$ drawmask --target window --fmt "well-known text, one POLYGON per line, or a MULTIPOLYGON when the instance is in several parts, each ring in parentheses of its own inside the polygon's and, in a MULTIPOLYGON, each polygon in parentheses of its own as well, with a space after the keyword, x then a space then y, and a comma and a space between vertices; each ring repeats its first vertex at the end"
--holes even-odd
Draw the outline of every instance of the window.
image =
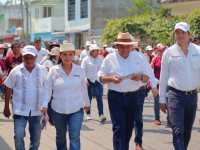
POLYGON ((46 17, 51 17, 52 15, 52 10, 53 12, 52 7, 53 6, 46 6, 44 7, 43 8, 43 15, 44 19, 46 17))
POLYGON ((81 0, 81 15, 80 13, 81 16, 79 17, 84 18, 88 18, 88 0, 81 0))
POLYGON ((39 18, 39 8, 35 8, 35 18, 39 18))
POLYGON ((75 20, 75 0, 68 0, 68 20, 75 20))

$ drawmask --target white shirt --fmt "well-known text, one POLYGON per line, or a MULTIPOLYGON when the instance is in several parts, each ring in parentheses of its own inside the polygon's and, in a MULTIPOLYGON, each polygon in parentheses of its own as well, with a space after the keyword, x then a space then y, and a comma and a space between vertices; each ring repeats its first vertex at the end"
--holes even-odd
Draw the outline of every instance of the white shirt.
POLYGON ((49 71, 50 68, 54 66, 54 64, 51 60, 47 60, 41 65, 45 66, 45 68, 49 71))
POLYGON ((99 56, 96 57, 98 58, 93 58, 89 53, 88 56, 86 56, 83 60, 81 64, 81 66, 84 70, 86 75, 86 78, 90 80, 90 81, 94 83, 98 78, 97 73, 103 61, 103 58, 99 56))
MULTIPOLYGON (((152 88, 156 88, 159 81, 157 80, 159 79, 156 79, 152 68, 149 63, 148 59, 144 53, 140 52, 137 52, 140 53, 138 54, 142 56, 147 66, 149 73, 150 77, 149 75, 149 80, 152 88)), ((141 86, 143 86, 147 84, 140 81, 141 82, 141 86)), ((138 51, 134 51, 132 52, 136 52, 138 51)))
MULTIPOLYGON (((118 51, 108 54, 104 59, 101 67, 99 70, 98 75, 99 79, 101 76, 114 76, 112 75, 123 76, 128 75, 132 73, 146 74, 148 77, 149 75, 148 69, 144 60, 141 55, 138 54, 140 53, 133 52, 132 51, 126 59, 121 56, 118 52, 118 51)), ((121 83, 117 84, 111 82, 106 85, 108 85, 108 89, 114 90, 120 92, 136 91, 137 90, 141 87, 141 85, 140 81, 136 81, 129 79, 125 79, 127 80, 123 80, 121 83)))
POLYGON ((200 47, 192 43, 189 43, 188 50, 188 54, 186 57, 185 55, 179 46, 180 45, 175 44, 167 49, 164 53, 162 57, 161 67, 160 84, 160 89, 159 93, 160 97, 160 103, 166 103, 166 92, 167 86, 170 86, 182 91, 188 91, 196 89, 200 84, 200 65, 198 65, 200 60, 200 47))
POLYGON ((89 53, 89 51, 87 50, 83 50, 80 55, 80 60, 83 60, 85 56, 86 57, 89 53))
POLYGON ((86 79, 84 71, 81 67, 73 63, 72 65, 72 69, 69 75, 68 74, 67 76, 62 67, 62 64, 56 65, 51 68, 48 75, 47 79, 48 89, 47 93, 48 93, 47 99, 44 99, 48 102, 50 100, 52 93, 53 89, 52 109, 57 112, 59 113, 66 114, 70 114, 76 112, 85 106, 90 106, 90 103, 88 95, 86 83, 86 79))
POLYGON ((48 51, 45 49, 41 47, 42 48, 38 51, 37 56, 37 61, 36 59, 37 63, 40 63, 43 58, 48 55, 48 51))
POLYGON ((31 73, 25 68, 23 63, 19 65, 12 69, 10 73, 4 82, 4 83, 8 88, 13 89, 13 94, 12 98, 13 106, 13 114, 25 116, 29 116, 30 110, 31 112, 31 116, 35 116, 42 115, 40 110, 42 109, 40 108, 45 106, 44 99, 45 95, 44 94, 45 82, 47 74, 45 67, 38 64, 36 64, 34 69, 33 69, 31 73))

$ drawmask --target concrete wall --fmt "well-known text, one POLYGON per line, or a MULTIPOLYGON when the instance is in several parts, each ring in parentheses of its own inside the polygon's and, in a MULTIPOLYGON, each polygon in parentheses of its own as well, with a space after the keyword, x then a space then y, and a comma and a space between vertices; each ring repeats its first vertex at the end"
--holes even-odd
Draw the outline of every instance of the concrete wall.
POLYGON ((200 7, 200 0, 195 0, 197 1, 190 1, 180 2, 174 3, 176 2, 170 3, 165 3, 161 4, 162 7, 167 8, 171 8, 171 14, 174 15, 182 15, 189 14, 195 11, 195 9, 199 9, 200 7), (188 9, 183 9, 183 8, 187 8, 188 9))
MULTIPOLYGON (((95 35, 101 35, 103 32, 103 28, 105 27, 106 19, 114 19, 123 18, 127 16, 128 16, 127 8, 131 6, 132 4, 132 0, 96 0, 92 0, 91 3, 91 29, 94 30, 95 35)), ((147 0, 147 3, 156 8, 159 8, 159 6, 156 0, 147 0)))

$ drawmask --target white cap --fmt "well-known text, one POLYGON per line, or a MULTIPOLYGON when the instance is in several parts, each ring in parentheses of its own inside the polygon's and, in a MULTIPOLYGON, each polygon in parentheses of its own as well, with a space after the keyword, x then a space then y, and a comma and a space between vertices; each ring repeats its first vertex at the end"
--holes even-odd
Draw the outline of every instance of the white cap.
POLYGON ((153 50, 152 45, 151 47, 150 45, 146 47, 146 51, 150 51, 153 50))
POLYGON ((174 31, 178 29, 180 29, 184 31, 185 32, 191 31, 190 30, 190 29, 189 25, 185 22, 178 22, 180 23, 176 23, 174 30, 174 31))
POLYGON ((31 45, 28 45, 24 47, 22 51, 22 54, 23 56, 29 54, 35 56, 36 56, 38 52, 35 47, 31 45))
POLYGON ((85 47, 86 46, 91 46, 92 45, 91 41, 86 41, 85 47))
POLYGON ((99 48, 97 44, 93 44, 89 47, 89 51, 98 50, 99 50, 99 48))
POLYGON ((159 47, 163 44, 159 43, 158 42, 157 47, 159 47))

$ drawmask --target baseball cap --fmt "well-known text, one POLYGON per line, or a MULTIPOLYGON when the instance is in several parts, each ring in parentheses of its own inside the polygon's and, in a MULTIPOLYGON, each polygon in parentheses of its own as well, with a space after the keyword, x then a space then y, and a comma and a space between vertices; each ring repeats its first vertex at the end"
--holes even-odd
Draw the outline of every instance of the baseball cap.
POLYGON ((146 51, 150 51, 153 50, 152 46, 148 45, 146 48, 146 51))
POLYGON ((99 50, 99 48, 97 44, 93 44, 89 47, 89 51, 98 50, 99 50))
POLYGON ((86 41, 85 47, 86 46, 91 46, 92 45, 91 41, 86 41))
POLYGON ((180 23, 176 23, 174 30, 174 31, 178 29, 180 29, 184 31, 185 32, 191 31, 190 30, 190 29, 189 25, 185 22, 178 22, 180 23))
POLYGON ((41 41, 41 37, 35 37, 34 42, 35 42, 39 40, 41 41))
POLYGON ((23 56, 29 54, 35 56, 36 56, 38 52, 37 51, 35 47, 31 45, 28 45, 24 47, 22 51, 22 54, 23 56))

